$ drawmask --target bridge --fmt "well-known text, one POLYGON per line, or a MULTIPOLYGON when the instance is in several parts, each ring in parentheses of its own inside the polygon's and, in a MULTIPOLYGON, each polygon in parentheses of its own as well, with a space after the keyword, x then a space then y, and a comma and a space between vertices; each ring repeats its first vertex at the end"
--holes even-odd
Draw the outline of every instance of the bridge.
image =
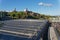
MULTIPOLYGON (((51 23, 51 26, 49 27, 49 24, 47 20, 31 20, 29 19, 27 20, 25 19, 23 20, 23 19, 20 19, 20 20, 6 20, 6 21, 1 21, 3 23, 3 26, 2 27, 0 27, 0 34, 3 34, 3 36, 0 36, 1 38, 0 39, 3 39, 3 40, 9 40, 9 39, 7 39, 4 37, 4 34, 6 36, 7 35, 8 36, 9 35, 10 36, 10 35, 13 36, 12 38, 10 37, 10 39, 17 40, 20 38, 20 40, 23 38, 24 40, 60 40, 60 35, 59 35, 59 32, 57 31, 58 28, 57 28, 57 26, 59 27, 58 25, 60 22, 59 20, 50 20, 51 23), (16 39, 15 37, 20 37, 16 39), (14 37, 14 36, 16 36, 14 37), (13 38, 14 37, 14 38, 13 38)), ((7 38, 8 38, 8 37, 7 38)))
MULTIPOLYGON (((48 25, 47 25, 48 24, 48 21, 47 20, 31 20, 29 19, 27 20, 25 19, 23 20, 23 19, 20 19, 20 20, 6 20, 6 21, 2 21, 3 25, 2 27, 0 27, 0 34, 3 34, 3 35, 11 35, 11 36, 16 36, 16 37, 24 38, 24 40, 26 39, 26 40, 29 39, 29 40, 40 40, 41 39, 42 40, 42 39, 47 39, 47 36, 43 36, 47 34, 45 32, 48 32, 46 31, 48 29, 48 25), (46 38, 45 37, 46 37, 46 38)), ((2 35, 0 39, 7 40, 6 38, 3 37, 2 35)), ((10 38, 10 39, 12 39, 10 38)), ((8 38, 8 37, 7 37, 8 38)), ((9 39, 8 40, 9 40, 9 39)))
POLYGON ((60 28, 60 19, 58 18, 54 19, 56 18, 50 20, 51 24, 50 28, 49 26, 48 35, 48 40, 60 40, 60 30, 59 32, 60 28))

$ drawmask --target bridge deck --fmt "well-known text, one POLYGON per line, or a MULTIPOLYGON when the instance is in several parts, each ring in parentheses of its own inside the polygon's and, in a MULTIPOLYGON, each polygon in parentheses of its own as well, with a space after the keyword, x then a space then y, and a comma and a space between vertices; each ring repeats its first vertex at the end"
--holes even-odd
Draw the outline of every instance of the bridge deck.
POLYGON ((24 37, 32 38, 33 36, 37 36, 38 35, 38 31, 41 31, 42 28, 44 28, 47 21, 45 20, 10 20, 8 21, 3 21, 4 25, 3 23, 3 27, 0 28, 0 33, 2 34, 6 34, 7 35, 8 34, 13 35, 11 34, 21 36, 22 35, 24 37))

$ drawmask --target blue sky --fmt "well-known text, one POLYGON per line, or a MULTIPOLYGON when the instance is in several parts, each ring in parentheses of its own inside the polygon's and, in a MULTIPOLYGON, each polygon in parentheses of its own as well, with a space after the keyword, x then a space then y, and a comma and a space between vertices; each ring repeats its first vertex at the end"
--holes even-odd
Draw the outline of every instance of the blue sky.
POLYGON ((14 10, 15 7, 18 11, 22 11, 26 8, 27 8, 32 11, 35 12, 36 12, 47 15, 60 15, 60 0, 0 0, 0 10, 3 10, 10 11, 14 10))

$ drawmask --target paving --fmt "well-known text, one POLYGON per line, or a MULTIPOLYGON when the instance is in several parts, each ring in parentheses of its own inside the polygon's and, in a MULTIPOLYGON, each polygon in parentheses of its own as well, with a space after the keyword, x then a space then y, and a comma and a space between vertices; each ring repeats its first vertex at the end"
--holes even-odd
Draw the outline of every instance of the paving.
POLYGON ((4 26, 0 28, 0 34, 11 35, 22 37, 26 37, 31 38, 34 36, 37 36, 38 35, 38 31, 42 31, 42 30, 45 26, 47 22, 46 20, 8 20, 6 21, 2 21, 3 25, 4 26))

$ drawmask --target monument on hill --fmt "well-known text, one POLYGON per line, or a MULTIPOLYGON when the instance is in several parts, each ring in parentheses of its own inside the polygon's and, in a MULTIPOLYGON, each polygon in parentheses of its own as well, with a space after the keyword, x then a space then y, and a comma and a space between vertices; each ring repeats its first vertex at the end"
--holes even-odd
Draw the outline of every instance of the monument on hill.
POLYGON ((28 10, 28 8, 24 9, 24 12, 27 12, 28 10))

